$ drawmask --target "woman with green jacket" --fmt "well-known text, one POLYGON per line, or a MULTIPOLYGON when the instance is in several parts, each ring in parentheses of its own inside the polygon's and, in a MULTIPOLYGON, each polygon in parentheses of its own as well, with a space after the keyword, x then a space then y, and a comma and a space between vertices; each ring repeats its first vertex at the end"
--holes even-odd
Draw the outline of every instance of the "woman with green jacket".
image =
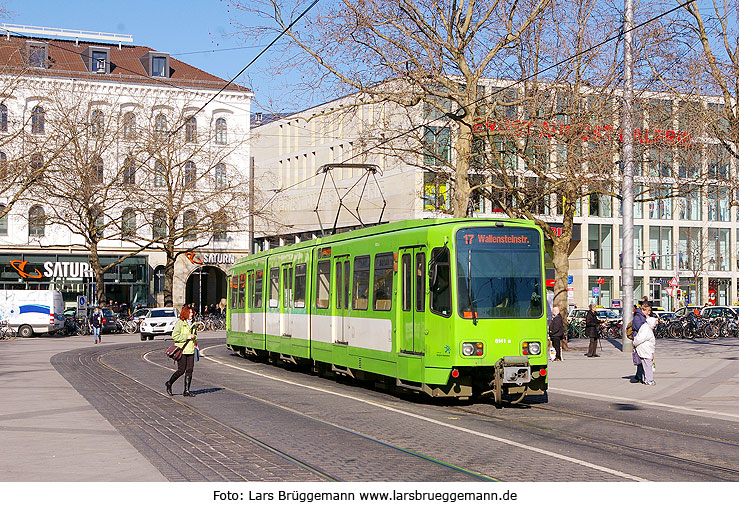
POLYGON ((195 352, 197 337, 195 324, 192 320, 194 316, 194 311, 185 305, 180 313, 179 318, 174 327, 172 335, 175 345, 182 348, 182 355, 178 362, 178 368, 165 384, 167 393, 172 396, 172 386, 177 379, 183 374, 185 374, 184 390, 183 396, 187 397, 192 396, 190 389, 195 358, 195 352))

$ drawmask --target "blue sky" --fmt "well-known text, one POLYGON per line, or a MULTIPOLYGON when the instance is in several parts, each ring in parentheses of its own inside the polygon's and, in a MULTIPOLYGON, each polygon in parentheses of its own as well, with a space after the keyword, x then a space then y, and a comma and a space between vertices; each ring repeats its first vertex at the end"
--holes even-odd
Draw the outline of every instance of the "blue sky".
MULTIPOLYGON (((219 0, 129 0, 118 1, 96 0, 0 0, 0 4, 10 11, 10 17, 0 21, 9 23, 71 29, 131 34, 135 44, 148 46, 160 51, 167 52, 179 59, 222 78, 231 79, 259 52, 261 48, 249 48, 225 51, 218 50, 245 45, 234 34, 230 22, 232 15, 226 2, 219 0)), ((269 80, 260 76, 259 60, 236 82, 253 88, 256 94, 269 90, 269 80)), ((262 58, 266 64, 266 56, 262 58)))

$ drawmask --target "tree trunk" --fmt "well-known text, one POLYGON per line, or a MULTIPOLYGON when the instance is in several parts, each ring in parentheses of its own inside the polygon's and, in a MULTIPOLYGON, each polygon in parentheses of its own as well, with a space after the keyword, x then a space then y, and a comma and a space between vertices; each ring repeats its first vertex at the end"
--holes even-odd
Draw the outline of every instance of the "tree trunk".
POLYGON ((454 191, 452 199, 452 205, 453 217, 458 218, 467 217, 470 198, 469 169, 469 159, 471 152, 472 139, 471 122, 469 127, 463 123, 459 123, 459 136, 456 141, 455 145, 456 155, 456 164, 454 182, 454 191))
POLYGON ((101 306, 106 303, 107 298, 106 297, 104 285, 104 273, 100 263, 100 259, 96 242, 90 245, 90 255, 89 259, 91 267, 92 268, 96 284, 96 296, 97 304, 101 306))
POLYGON ((164 287, 163 291, 164 295, 164 306, 173 306, 173 283, 176 257, 177 257, 173 247, 165 246, 166 260, 164 271, 164 287))

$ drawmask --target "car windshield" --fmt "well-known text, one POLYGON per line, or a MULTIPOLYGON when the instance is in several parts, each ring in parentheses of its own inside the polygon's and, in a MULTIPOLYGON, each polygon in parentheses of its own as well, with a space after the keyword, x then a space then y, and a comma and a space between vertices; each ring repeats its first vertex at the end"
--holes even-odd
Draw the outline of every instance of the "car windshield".
POLYGON ((543 313, 540 241, 539 233, 530 228, 515 228, 480 227, 459 230, 456 235, 457 259, 457 291, 460 317, 468 318, 540 318, 543 313))
POLYGON ((175 312, 172 310, 152 310, 151 313, 150 317, 175 317, 175 312))
POLYGON ((612 310, 601 310, 596 312, 599 318, 614 319, 618 318, 619 317, 618 313, 612 310))

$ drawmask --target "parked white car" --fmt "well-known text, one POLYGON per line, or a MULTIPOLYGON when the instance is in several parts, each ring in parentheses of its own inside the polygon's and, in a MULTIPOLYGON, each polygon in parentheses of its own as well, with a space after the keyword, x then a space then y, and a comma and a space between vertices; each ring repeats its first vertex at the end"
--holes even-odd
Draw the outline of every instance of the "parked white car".
POLYGON ((155 308, 151 309, 141 322, 140 329, 140 336, 141 340, 151 340, 158 335, 167 335, 171 336, 175 324, 178 319, 178 311, 174 308, 168 307, 166 308, 155 308))

